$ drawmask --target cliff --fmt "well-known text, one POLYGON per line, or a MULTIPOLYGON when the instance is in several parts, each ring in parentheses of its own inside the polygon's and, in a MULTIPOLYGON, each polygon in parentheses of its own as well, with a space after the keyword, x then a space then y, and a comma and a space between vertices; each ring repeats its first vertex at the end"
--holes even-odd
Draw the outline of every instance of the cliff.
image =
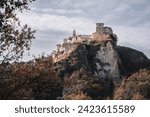
POLYGON ((118 49, 119 56, 122 62, 123 69, 122 70, 122 74, 127 74, 136 72, 140 69, 141 69, 148 68, 146 69, 150 68, 150 61, 146 56, 145 54, 144 56, 144 53, 134 49, 128 47, 118 46, 117 47, 117 51, 118 49))
POLYGON ((77 35, 75 30, 73 31, 73 35, 64 40, 62 44, 57 44, 57 50, 52 53, 50 57, 41 57, 25 63, 0 64, 0 99, 33 99, 37 100, 48 99, 46 100, 55 99, 150 99, 150 60, 141 52, 137 50, 130 48, 117 45, 117 36, 114 34, 112 29, 108 27, 104 27, 104 23, 97 23, 96 31, 90 35, 77 35))
MULTIPOLYGON (((84 83, 85 82, 87 82, 87 83, 91 80, 96 83, 93 83, 99 85, 98 82, 105 82, 110 80, 111 79, 116 85, 120 80, 120 76, 119 78, 120 73, 119 68, 119 58, 116 46, 111 42, 107 42, 105 43, 99 43, 91 44, 93 43, 87 44, 77 44, 74 48, 74 49, 67 58, 60 60, 56 63, 54 64, 56 65, 55 67, 58 72, 58 75, 63 81, 65 77, 65 81, 66 80, 65 76, 67 76, 70 78, 72 78, 76 73, 77 77, 85 77, 83 76, 87 73, 92 77, 89 81, 89 78, 83 78, 85 79, 79 78, 82 79, 84 83)), ((63 96, 68 95, 68 91, 69 93, 73 93, 69 91, 73 90, 77 90, 73 92, 76 92, 76 94, 78 89, 79 93, 81 91, 88 90, 84 87, 86 87, 86 83, 85 86, 82 83, 79 79, 73 79, 75 80, 70 79, 75 83, 70 87, 64 88, 63 92, 63 96), (76 88, 75 89, 73 85, 75 85, 78 84, 76 88), (80 81, 81 85, 81 87, 78 87, 80 81)))
MULTIPOLYGON (((70 49, 64 52, 57 55, 57 61, 55 57, 54 60, 54 68, 57 72, 57 76, 61 79, 64 84, 62 94, 62 99, 70 99, 70 97, 75 97, 75 95, 84 94, 88 97, 88 96, 92 99, 101 99, 112 98, 114 89, 119 86, 122 81, 123 76, 129 76, 134 73, 141 69, 150 67, 150 62, 149 60, 143 53, 133 49, 127 47, 119 46, 116 44, 117 36, 112 32, 110 33, 105 35, 104 32, 96 33, 101 29, 97 28, 97 32, 95 33, 96 37, 92 37, 88 36, 88 41, 84 38, 76 41, 74 44, 74 40, 70 45, 70 49)), ((76 35, 74 30, 73 36, 76 35)), ((79 36, 76 36, 76 40, 77 38, 79 36)))
POLYGON ((125 75, 131 74, 143 68, 147 68, 150 64, 146 64, 148 63, 148 58, 141 52, 126 47, 116 46, 113 42, 109 41, 108 42, 100 43, 78 44, 74 45, 74 50, 65 58, 59 60, 59 61, 55 63, 55 67, 58 75, 65 83, 63 90, 62 95, 64 97, 68 97, 68 95, 77 94, 81 92, 85 93, 93 99, 104 99, 104 98, 109 96, 111 97, 113 92, 113 88, 120 84, 121 79, 122 81, 122 76, 125 75))

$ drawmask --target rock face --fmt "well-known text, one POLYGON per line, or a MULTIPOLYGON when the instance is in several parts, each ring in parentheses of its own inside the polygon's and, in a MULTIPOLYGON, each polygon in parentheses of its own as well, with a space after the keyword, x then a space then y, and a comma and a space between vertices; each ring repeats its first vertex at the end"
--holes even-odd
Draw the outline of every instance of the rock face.
POLYGON ((126 74, 135 72, 139 70, 140 69, 145 68, 149 69, 150 65, 150 60, 144 55, 145 54, 141 52, 134 49, 128 47, 118 46, 117 47, 117 51, 118 49, 119 56, 122 62, 122 70, 121 68, 122 74, 126 74))
POLYGON ((150 70, 138 70, 141 69, 150 69, 150 61, 143 53, 136 50, 130 48, 117 45, 117 36, 113 32, 113 30, 109 27, 104 27, 104 23, 97 23, 96 31, 90 35, 77 35, 75 29, 73 32, 73 36, 68 38, 64 40, 62 44, 57 44, 57 50, 53 52, 52 56, 48 57, 42 57, 31 62, 22 64, 16 64, 6 67, 9 65, 0 65, 0 76, 1 80, 0 85, 0 92, 5 95, 0 95, 0 99, 34 99, 38 100, 45 99, 150 99, 150 70))
POLYGON ((115 45, 110 42, 107 42, 104 46, 100 46, 98 50, 96 52, 96 60, 94 64, 96 64, 96 69, 95 74, 99 76, 98 77, 104 78, 104 79, 108 78, 112 78, 115 83, 118 83, 120 79, 119 78, 120 73, 119 70, 119 58, 118 53, 116 49, 115 45))
POLYGON ((116 46, 112 41, 106 41, 108 42, 100 43, 78 44, 74 45, 74 48, 72 52, 67 58, 61 60, 56 63, 58 76, 61 78, 64 83, 64 84, 68 84, 70 85, 64 85, 62 96, 63 97, 73 94, 77 94, 79 92, 83 92, 85 93, 93 99, 104 99, 109 96, 110 97, 112 96, 114 87, 117 86, 122 79, 122 75, 126 75, 126 74, 135 72, 142 68, 146 68, 150 66, 150 63, 148 59, 143 53, 136 50, 125 47, 120 46, 116 46))
POLYGON ((114 84, 115 85, 119 83, 120 79, 120 74, 119 65, 120 63, 121 65, 116 46, 112 41, 106 41, 108 42, 100 43, 78 44, 74 45, 74 49, 67 58, 61 60, 56 63, 58 74, 58 75, 62 80, 69 79, 69 83, 67 80, 67 84, 71 84, 71 87, 64 87, 63 94, 63 96, 65 96, 72 93, 79 92, 84 92, 93 97, 97 95, 100 97, 102 95, 101 99, 105 96, 106 90, 106 86, 101 87, 103 83, 109 85, 113 82, 114 84), (90 84, 102 89, 104 90, 99 90, 95 91, 95 88, 91 88, 87 86, 90 84), (88 76, 86 75, 89 74, 88 76))
MULTIPOLYGON (((55 57, 54 59, 55 67, 54 67, 57 72, 58 78, 59 76, 64 84, 62 95, 63 99, 67 99, 71 97, 72 95, 85 94, 91 97, 91 99, 104 99, 108 97, 111 98, 113 94, 113 89, 119 84, 122 79, 122 76, 127 74, 130 73, 136 72, 138 70, 142 68, 147 68, 150 66, 150 62, 146 56, 143 53, 133 49, 125 47, 119 46, 117 46, 117 37, 110 29, 112 28, 106 28, 110 30, 102 32, 104 28, 102 24, 97 24, 97 28, 96 32, 91 35, 85 36, 77 36, 74 30, 73 37, 70 39, 74 39, 74 41, 70 43, 71 42, 68 43, 70 47, 70 49, 67 48, 65 51, 62 49, 58 48, 57 58, 55 57), (106 32, 110 32, 111 33, 106 33, 106 32)), ((65 40, 65 44, 67 43, 65 40)))

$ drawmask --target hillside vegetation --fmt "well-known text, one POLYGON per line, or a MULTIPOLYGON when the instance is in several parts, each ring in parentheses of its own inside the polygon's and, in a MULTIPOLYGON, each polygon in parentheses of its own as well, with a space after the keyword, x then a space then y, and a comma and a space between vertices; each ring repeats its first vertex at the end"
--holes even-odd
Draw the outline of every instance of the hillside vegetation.
POLYGON ((124 77, 119 87, 117 87, 114 93, 114 99, 150 99, 150 70, 148 70, 142 69, 144 70, 140 70, 140 71, 135 73, 128 77, 124 77))
POLYGON ((0 99, 56 99, 61 93, 62 87, 62 83, 61 83, 59 78, 56 77, 56 73, 52 68, 52 62, 51 58, 46 59, 48 60, 41 59, 43 58, 39 58, 34 61, 34 62, 29 63, 25 63, 7 64, 9 65, 5 64, 1 65, 0 70, 0 99))
POLYGON ((53 63, 51 58, 50 57, 46 59, 40 58, 37 59, 33 62, 27 63, 5 64, 1 65, 0 70, 0 99, 55 99, 89 99, 143 99, 150 99, 150 70, 146 70, 144 69, 137 72, 128 77, 124 77, 123 79, 117 87, 113 85, 113 82, 109 81, 101 81, 97 78, 88 73, 84 70, 74 72, 71 76, 65 76, 65 80, 63 82, 59 77, 58 79, 57 74, 58 73, 53 70, 53 63), (96 80, 90 80, 92 76, 96 80))

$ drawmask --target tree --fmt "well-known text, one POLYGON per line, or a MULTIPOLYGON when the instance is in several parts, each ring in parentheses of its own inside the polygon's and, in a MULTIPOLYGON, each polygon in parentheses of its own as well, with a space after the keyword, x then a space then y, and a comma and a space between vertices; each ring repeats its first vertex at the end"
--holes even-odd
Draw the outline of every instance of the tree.
POLYGON ((25 50, 30 50, 31 45, 31 41, 34 37, 35 39, 34 34, 36 32, 26 25, 22 26, 20 23, 18 16, 17 18, 17 13, 18 11, 22 13, 25 10, 29 10, 29 3, 36 0, 0 0, 0 63, 8 62, 9 61, 18 60, 23 57, 23 54, 25 50))

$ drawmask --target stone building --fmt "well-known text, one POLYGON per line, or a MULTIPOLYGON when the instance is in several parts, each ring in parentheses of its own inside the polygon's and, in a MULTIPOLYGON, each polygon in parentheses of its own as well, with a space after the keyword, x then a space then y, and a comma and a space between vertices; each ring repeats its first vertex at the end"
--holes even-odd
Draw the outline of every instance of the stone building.
POLYGON ((103 31, 104 27, 104 23, 96 23, 96 33, 101 35, 102 33, 103 35, 104 29, 103 31))
POLYGON ((71 43, 76 43, 77 41, 77 37, 75 29, 74 28, 72 37, 70 37, 71 43))
POLYGON ((73 31, 73 37, 74 37, 78 36, 76 34, 75 28, 73 31))
POLYGON ((113 30, 109 27, 104 27, 104 23, 96 23, 96 32, 95 32, 90 35, 77 35, 76 30, 74 29, 71 37, 67 38, 64 39, 62 44, 57 44, 57 51, 55 53, 57 56, 58 58, 61 53, 61 55, 67 52, 68 50, 69 52, 69 49, 73 48, 74 44, 84 43, 88 43, 87 44, 93 41, 101 42, 106 41, 114 41, 115 45, 117 42, 117 37, 113 32, 113 30))
POLYGON ((68 50, 70 46, 69 45, 71 44, 68 43, 68 39, 64 39, 63 43, 62 44, 62 51, 64 52, 68 50))
POLYGON ((92 35, 92 39, 95 40, 100 41, 104 41, 111 40, 110 36, 113 35, 113 30, 109 27, 104 27, 104 23, 96 23, 96 33, 95 31, 92 35))

